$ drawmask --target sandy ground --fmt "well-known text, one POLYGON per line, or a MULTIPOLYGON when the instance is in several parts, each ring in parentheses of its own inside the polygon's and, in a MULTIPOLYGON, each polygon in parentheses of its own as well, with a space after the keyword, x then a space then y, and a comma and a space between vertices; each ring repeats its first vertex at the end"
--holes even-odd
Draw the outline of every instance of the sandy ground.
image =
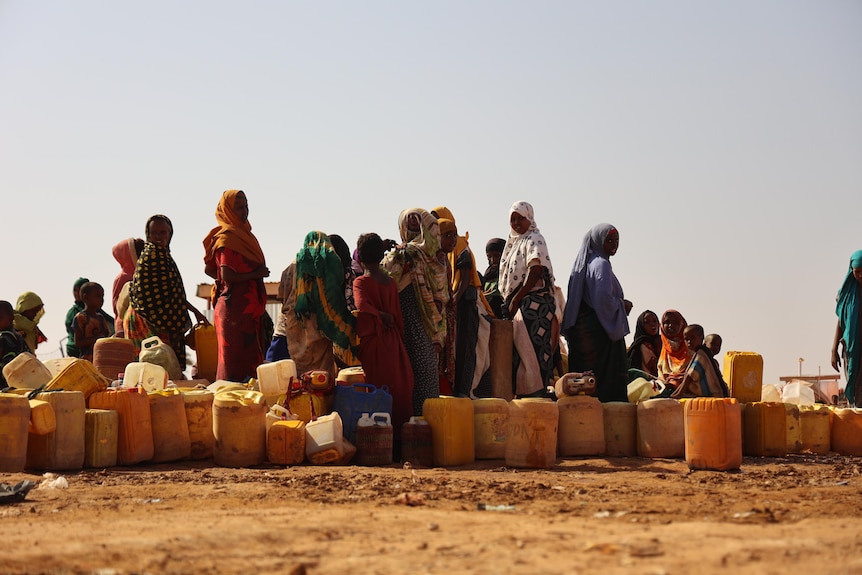
MULTIPOLYGON (((395 573, 748 574, 829 573, 862 574, 862 521, 857 510, 862 492, 861 459, 832 455, 794 455, 783 458, 746 458, 739 472, 690 471, 683 460, 628 458, 587 458, 560 460, 553 470, 515 470, 496 459, 454 468, 323 466, 220 468, 207 461, 61 473, 70 486, 66 489, 35 488, 23 502, 0 506, 1 573, 108 574, 178 573, 387 574, 395 573)), ((0 483, 44 479, 38 474, 0 474, 0 483)))

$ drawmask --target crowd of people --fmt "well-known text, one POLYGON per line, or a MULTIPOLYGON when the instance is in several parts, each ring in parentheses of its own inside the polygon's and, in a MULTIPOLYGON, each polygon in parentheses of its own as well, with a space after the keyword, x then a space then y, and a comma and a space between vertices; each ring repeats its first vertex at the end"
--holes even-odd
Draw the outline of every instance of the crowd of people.
MULTIPOLYGON (((603 402, 628 401, 628 385, 638 377, 653 382, 656 397, 728 397, 729 391, 715 358, 723 345, 719 334, 705 334, 701 324, 689 324, 680 312, 671 308, 660 315, 648 309, 637 317, 633 341, 626 346, 632 302, 627 299, 610 261, 620 247, 620 230, 605 222, 586 231, 565 286, 559 286, 547 244, 529 202, 517 202, 510 207, 508 238, 490 238, 484 246, 488 267, 480 272, 465 229, 462 234, 451 210, 445 206, 404 209, 398 217, 399 241, 384 239, 372 230, 359 236, 354 251, 340 235, 311 230, 293 260, 281 273, 278 294, 282 306, 274 323, 266 311, 267 296, 264 281, 271 274, 249 220, 249 201, 243 190, 224 191, 215 210, 216 224, 203 240, 203 271, 214 280, 210 301, 218 343, 217 379, 242 382, 254 377, 261 362, 291 358, 299 373, 322 369, 334 380, 341 368, 361 365, 369 383, 386 387, 393 396, 393 423, 397 428, 412 415, 421 415, 424 401, 442 394, 474 398, 488 394, 491 358, 489 347, 491 320, 512 322, 512 395, 516 397, 552 397, 554 380, 565 373, 591 374, 596 380, 596 396, 603 402)), ((95 341, 102 337, 126 337, 140 350, 141 342, 156 335, 173 349, 181 366, 186 365, 187 338, 195 321, 209 322, 187 299, 182 278, 169 250, 174 229, 168 216, 157 214, 147 219, 144 238, 127 238, 111 250, 121 269, 111 287, 112 316, 103 310, 105 289, 83 277, 73 283, 74 304, 66 316, 68 355, 92 360, 95 341)), ((848 273, 839 293, 832 363, 837 371, 843 362, 848 383, 846 394, 852 405, 862 405, 860 378, 860 287, 862 283, 862 250, 852 254, 848 273)), ((45 310, 38 295, 26 291, 15 304, 0 300, 0 364, 5 365, 24 350, 34 353, 44 336, 37 326, 45 310)))

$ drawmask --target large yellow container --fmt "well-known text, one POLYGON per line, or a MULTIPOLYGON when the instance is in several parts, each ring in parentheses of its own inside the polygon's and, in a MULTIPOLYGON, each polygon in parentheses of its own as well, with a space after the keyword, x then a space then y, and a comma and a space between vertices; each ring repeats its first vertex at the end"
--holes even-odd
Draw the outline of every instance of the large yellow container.
POLYGON ((156 463, 173 461, 188 458, 191 452, 190 438, 185 409, 185 403, 181 391, 177 389, 166 389, 148 392, 152 425, 154 451, 152 461, 156 463))
POLYGON ((127 365, 137 360, 137 351, 132 340, 124 338, 109 337, 96 339, 93 349, 93 364, 98 371, 107 378, 112 381, 118 379, 118 375, 124 372, 127 365))
POLYGON ((637 403, 637 426, 638 456, 652 458, 683 458, 685 453, 684 414, 682 403, 671 398, 654 398, 637 403))
POLYGON ((28 429, 30 417, 30 405, 28 399, 23 395, 0 393, 0 472, 24 472, 27 456, 28 440, 28 429))
POLYGON ((207 459, 213 457, 213 449, 215 440, 213 430, 213 411, 212 407, 215 394, 205 389, 197 389, 181 388, 183 397, 186 420, 189 433, 190 447, 190 454, 189 458, 194 460, 207 459))
POLYGON ((23 352, 18 355, 2 368, 2 373, 9 387, 28 389, 36 389, 48 383, 53 376, 47 366, 34 355, 28 352, 23 352))
POLYGON ((608 402, 602 404, 603 414, 605 445, 605 455, 612 456, 632 457, 637 455, 637 404, 625 402, 608 402))
POLYGON ((267 450, 267 458, 270 463, 281 465, 299 465, 305 460, 306 440, 306 423, 299 420, 280 420, 273 423, 267 432, 266 440, 267 450))
POLYGON ((438 466, 456 466, 475 462, 475 430, 473 401, 468 398, 458 398, 450 396, 441 396, 437 398, 427 398, 423 404, 423 415, 426 421, 430 424, 432 433, 433 463, 438 466))
POLYGON ((525 468, 553 468, 556 463, 558 436, 559 414, 558 403, 549 399, 526 398, 509 401, 505 461, 507 466, 525 468))
POLYGON ((691 398, 684 403, 685 459, 691 469, 731 470, 739 468, 743 459, 739 404, 735 398, 691 398))
POLYGON ((558 452, 561 457, 597 455, 603 454, 605 450, 604 412, 601 402, 595 397, 584 395, 564 396, 558 399, 557 403, 559 415, 558 422, 558 452))
POLYGON ((727 383, 730 391, 730 395, 739 401, 747 403, 760 402, 762 393, 763 357, 759 354, 754 352, 740 351, 729 351, 725 353, 723 371, 723 378, 727 383))
MULTIPOLYGON (((289 399, 289 410, 299 419, 307 423, 318 417, 332 413, 334 404, 334 393, 319 394, 317 393, 304 392, 289 399)), ((270 399, 281 401, 283 396, 278 396, 270 399)))
POLYGON ((801 452, 820 454, 828 454, 831 450, 831 427, 832 411, 827 408, 819 408, 815 406, 799 406, 799 410, 801 437, 801 452))
POLYGON ((787 453, 796 454, 801 453, 802 447, 800 413, 799 405, 784 403, 785 412, 786 432, 786 447, 787 453))
POLYGON ((56 430, 56 417, 54 413, 53 407, 49 402, 37 399, 30 399, 30 420, 28 432, 32 434, 43 435, 50 433, 56 430))
POLYGON ((501 398, 484 398, 473 400, 474 420, 475 459, 505 459, 506 432, 508 413, 508 402, 501 398))
POLYGON ((215 464, 226 467, 245 467, 262 464, 266 456, 266 438, 265 417, 267 409, 263 396, 260 392, 235 390, 216 393, 213 402, 213 421, 215 441, 213 455, 215 464))
POLYGON ((844 455, 858 456, 862 455, 862 411, 855 409, 833 409, 831 421, 831 449, 837 453, 844 455))
POLYGON ((783 402, 752 402, 747 405, 743 416, 744 430, 743 454, 753 456, 766 456, 773 457, 786 455, 787 442, 786 431, 786 414, 783 402))
POLYGON ((89 408, 94 409, 115 410, 118 416, 117 464, 125 466, 139 463, 150 460, 154 454, 154 447, 150 406, 146 391, 141 388, 113 389, 94 393, 89 400, 89 408))
POLYGON ((119 422, 118 414, 115 410, 87 409, 85 413, 85 449, 84 466, 90 468, 114 467, 117 463, 119 422))
POLYGON ((72 391, 81 391, 84 395, 87 401, 93 393, 103 391, 108 387, 110 381, 99 372, 92 363, 86 360, 77 358, 62 369, 57 375, 53 377, 45 387, 45 391, 59 390, 72 391))
POLYGON ((84 462, 85 416, 86 404, 83 393, 79 391, 55 391, 39 393, 35 398, 47 402, 52 406, 56 421, 55 431, 43 435, 31 434, 28 440, 27 453, 27 468, 41 470, 69 470, 82 469, 84 462))
POLYGON ((214 383, 216 379, 217 368, 218 362, 218 343, 216 330, 213 324, 206 325, 199 323, 193 327, 197 370, 200 377, 214 383))
POLYGON ((71 363, 78 361, 79 358, 71 357, 63 357, 59 358, 47 359, 42 362, 50 372, 52 379, 71 363))

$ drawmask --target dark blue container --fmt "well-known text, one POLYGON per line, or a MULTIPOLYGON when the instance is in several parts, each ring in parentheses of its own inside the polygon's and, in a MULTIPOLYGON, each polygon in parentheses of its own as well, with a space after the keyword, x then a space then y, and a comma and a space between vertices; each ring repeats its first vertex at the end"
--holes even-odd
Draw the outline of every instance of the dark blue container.
POLYGON ((392 397, 387 387, 378 388, 371 384, 363 383, 357 383, 350 385, 337 385, 335 389, 334 411, 338 412, 342 420, 343 428, 343 435, 347 440, 355 445, 356 439, 356 426, 363 413, 385 412, 392 416, 392 397))

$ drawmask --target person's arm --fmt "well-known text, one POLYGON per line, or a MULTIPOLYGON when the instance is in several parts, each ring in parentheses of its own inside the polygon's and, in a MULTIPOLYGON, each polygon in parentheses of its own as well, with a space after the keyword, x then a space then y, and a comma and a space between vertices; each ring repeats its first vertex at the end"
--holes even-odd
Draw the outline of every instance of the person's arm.
POLYGON ((514 317, 518 310, 522 300, 533 288, 542 277, 543 272, 545 268, 541 265, 534 265, 529 268, 529 272, 527 277, 519 290, 518 290, 510 303, 508 312, 510 317, 514 317))
POLYGON ((204 314, 203 314, 190 302, 186 299, 186 308, 190 311, 195 315, 197 322, 202 323, 209 326, 209 322, 204 314))
POLYGON ((841 340, 842 332, 840 319, 837 323, 832 346, 831 357, 831 365, 835 371, 840 371, 839 369, 841 365, 841 360, 839 352, 839 344, 841 340))
POLYGON ((252 280, 265 278, 269 276, 270 272, 267 266, 262 264, 250 272, 242 273, 236 272, 234 269, 226 265, 220 265, 221 278, 225 283, 230 284, 252 280))

